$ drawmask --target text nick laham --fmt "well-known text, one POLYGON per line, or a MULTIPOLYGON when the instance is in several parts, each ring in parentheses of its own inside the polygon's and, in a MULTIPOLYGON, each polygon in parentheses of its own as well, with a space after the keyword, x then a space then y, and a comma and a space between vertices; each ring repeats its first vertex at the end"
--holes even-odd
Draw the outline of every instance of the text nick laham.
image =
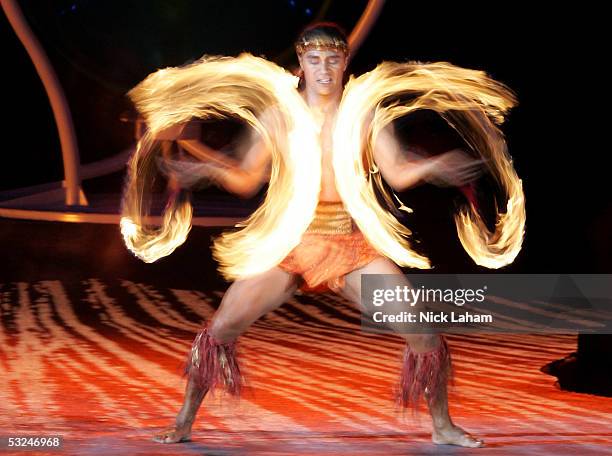
POLYGON ((417 313, 411 312, 403 312, 392 314, 386 314, 382 312, 375 312, 373 316, 374 322, 388 322, 429 323, 493 323, 493 315, 482 314, 469 312, 464 312, 460 313, 456 312, 445 313, 443 312, 421 311, 417 313))

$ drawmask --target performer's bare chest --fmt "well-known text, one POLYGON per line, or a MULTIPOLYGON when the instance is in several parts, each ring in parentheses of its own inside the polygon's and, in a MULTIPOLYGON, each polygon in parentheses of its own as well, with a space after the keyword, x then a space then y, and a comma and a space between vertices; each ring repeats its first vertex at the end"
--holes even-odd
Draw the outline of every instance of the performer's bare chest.
POLYGON ((332 159, 333 159, 333 150, 332 131, 333 119, 330 115, 323 123, 320 134, 320 142, 322 157, 322 165, 321 188, 319 196, 319 200, 324 201, 340 201, 341 197, 337 191, 335 184, 335 178, 332 159))

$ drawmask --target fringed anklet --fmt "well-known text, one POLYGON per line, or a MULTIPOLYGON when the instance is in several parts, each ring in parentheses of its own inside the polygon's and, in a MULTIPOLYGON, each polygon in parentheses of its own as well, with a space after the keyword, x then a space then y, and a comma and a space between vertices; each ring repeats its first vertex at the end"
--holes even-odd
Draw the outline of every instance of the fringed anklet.
POLYGON ((204 328, 197 334, 187 358, 184 374, 193 379, 198 387, 205 391, 213 391, 220 386, 224 387, 231 395, 239 396, 243 385, 243 380, 236 356, 236 342, 221 343, 210 335, 208 328, 204 328))
POLYGON ((401 407, 417 410, 422 397, 432 400, 446 385, 451 375, 451 364, 450 353, 446 341, 442 338, 439 346, 429 352, 415 353, 407 344, 405 348, 399 384, 397 389, 396 400, 401 407))

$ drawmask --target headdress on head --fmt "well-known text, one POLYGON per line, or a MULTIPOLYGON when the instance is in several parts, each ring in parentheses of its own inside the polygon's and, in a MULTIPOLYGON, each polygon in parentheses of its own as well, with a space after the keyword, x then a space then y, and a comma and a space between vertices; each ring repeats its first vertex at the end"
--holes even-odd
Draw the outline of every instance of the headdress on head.
POLYGON ((295 43, 296 52, 300 55, 311 50, 339 50, 348 54, 349 49, 346 34, 337 24, 329 22, 320 22, 308 26, 299 36, 295 43))

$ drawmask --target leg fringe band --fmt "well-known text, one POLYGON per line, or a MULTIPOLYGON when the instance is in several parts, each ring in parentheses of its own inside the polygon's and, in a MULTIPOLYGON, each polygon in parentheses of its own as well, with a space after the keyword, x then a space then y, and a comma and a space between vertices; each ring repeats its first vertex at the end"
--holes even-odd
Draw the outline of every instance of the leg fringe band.
POLYGON ((413 352, 408 345, 405 349, 399 384, 397 389, 396 400, 399 405, 405 408, 411 407, 415 412, 422 397, 426 396, 430 400, 435 397, 446 385, 451 374, 451 369, 450 354, 446 341, 442 338, 440 345, 435 349, 429 352, 417 353, 413 352))
POLYGON ((220 343, 209 334, 208 328, 204 328, 196 336, 186 362, 185 374, 194 380, 198 387, 206 391, 212 391, 221 386, 234 396, 239 396, 243 385, 243 380, 236 357, 236 342, 226 343, 220 343))

